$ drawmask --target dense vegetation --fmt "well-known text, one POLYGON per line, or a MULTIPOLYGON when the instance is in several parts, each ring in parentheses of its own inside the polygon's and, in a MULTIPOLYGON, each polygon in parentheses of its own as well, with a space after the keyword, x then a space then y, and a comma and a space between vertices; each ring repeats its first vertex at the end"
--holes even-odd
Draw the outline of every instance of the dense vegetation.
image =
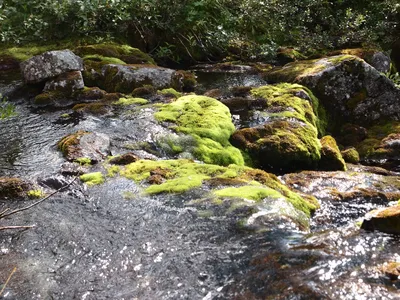
POLYGON ((269 56, 281 45, 295 46, 306 52, 318 49, 327 49, 356 46, 363 44, 388 46, 395 38, 400 16, 400 5, 397 0, 378 0, 372 1, 356 0, 213 0, 31 0, 2 0, 0 4, 0 38, 3 43, 21 44, 32 42, 77 38, 93 38, 97 40, 114 39, 125 41, 160 58, 168 57, 178 61, 183 58, 203 59, 208 57, 226 54, 228 50, 240 57, 269 56))

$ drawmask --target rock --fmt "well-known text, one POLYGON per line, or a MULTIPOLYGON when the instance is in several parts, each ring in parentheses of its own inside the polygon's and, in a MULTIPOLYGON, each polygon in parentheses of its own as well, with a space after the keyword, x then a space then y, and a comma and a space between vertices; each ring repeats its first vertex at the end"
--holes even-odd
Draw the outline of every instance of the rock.
POLYGON ((377 230, 383 232, 393 234, 400 234, 400 205, 396 205, 391 207, 378 209, 370 212, 366 215, 361 227, 363 229, 371 231, 377 230))
POLYGON ((235 128, 232 122, 230 113, 228 108, 220 102, 215 99, 204 96, 189 95, 181 97, 175 101, 161 106, 159 111, 155 115, 156 119, 162 122, 167 122, 174 125, 174 130, 180 135, 173 135, 165 136, 158 140, 166 152, 184 155, 184 152, 203 162, 221 165, 227 165, 232 164, 243 165, 244 163, 242 155, 239 150, 235 148, 230 144, 229 139, 235 128))
POLYGON ((380 175, 367 172, 372 170, 367 168, 365 169, 355 166, 351 166, 347 172, 340 171, 328 172, 304 171, 297 173, 286 174, 282 178, 283 182, 291 188, 295 189, 304 193, 312 195, 321 201, 367 201, 371 203, 385 204, 391 201, 397 201, 400 197, 400 181, 398 176, 390 175, 380 175))
POLYGON ((310 214, 318 207, 318 203, 312 197, 306 198, 292 191, 282 184, 276 176, 262 171, 242 166, 232 165, 226 167, 209 164, 199 163, 183 159, 177 160, 139 160, 128 165, 120 171, 120 175, 130 179, 144 184, 144 194, 151 195, 170 193, 185 193, 187 199, 195 199, 184 204, 188 206, 195 207, 200 216, 204 211, 216 216, 223 216, 232 218, 241 228, 269 230, 286 225, 297 229, 308 230, 310 214), (193 198, 190 192, 195 190, 198 196, 193 198), (209 181, 219 181, 218 185, 214 184, 210 185, 209 181))
POLYGON ((391 280, 396 280, 400 279, 400 262, 395 262, 391 261, 393 262, 387 262, 383 264, 383 265, 379 267, 379 270, 387 276, 391 280))
POLYGON ((131 93, 135 89, 146 85, 150 85, 157 89, 162 89, 171 87, 181 91, 188 91, 193 90, 195 83, 194 75, 189 72, 180 71, 148 65, 149 66, 133 65, 120 65, 110 64, 103 66, 102 70, 103 86, 106 91, 113 92, 131 93))
POLYGON ((14 200, 20 198, 26 197, 28 196, 28 192, 31 190, 33 185, 26 181, 18 178, 0 177, 0 200, 14 200))
POLYGON ((80 71, 73 71, 65 73, 58 76, 57 77, 46 82, 44 89, 44 92, 49 91, 57 91, 63 93, 66 97, 70 97, 75 91, 80 90, 84 88, 84 84, 82 74, 80 71))
POLYGON ((46 187, 57 190, 60 189, 65 186, 68 185, 69 181, 63 176, 57 175, 53 175, 55 176, 52 176, 45 178, 39 180, 39 184, 46 187))
POLYGON ((360 157, 358 151, 353 147, 351 147, 346 149, 342 151, 341 152, 342 156, 345 161, 346 162, 350 163, 355 164, 359 163, 360 159, 360 157))
POLYGON ((379 72, 364 61, 352 55, 341 55, 320 59, 294 62, 268 72, 266 76, 269 81, 274 82, 297 82, 311 89, 315 96, 322 101, 322 103, 329 112, 332 119, 339 123, 348 122, 363 126, 368 125, 379 120, 400 120, 400 103, 398 100, 400 96, 400 89, 396 88, 393 82, 379 72))
POLYGON ((371 59, 366 61, 377 70, 380 72, 386 73, 390 71, 390 67, 391 61, 390 57, 385 54, 381 52, 377 52, 375 53, 374 53, 371 59))
POLYGON ((111 164, 122 165, 126 165, 136 161, 140 159, 134 154, 132 153, 125 153, 125 154, 113 158, 109 161, 111 164))
POLYGON ((110 143, 109 137, 103 134, 87 132, 83 131, 78 131, 65 137, 58 142, 58 147, 66 158, 71 161, 75 161, 79 162, 84 159, 88 160, 90 164, 94 164, 103 160, 104 160, 109 153, 110 143))
POLYGON ((346 123, 341 127, 340 132, 338 135, 337 139, 342 145, 347 146, 352 146, 356 145, 366 139, 367 135, 367 129, 361 126, 359 126, 354 124, 346 123))
POLYGON ((328 171, 330 170, 334 171, 337 170, 346 171, 346 165, 344 160, 334 138, 331 136, 324 136, 320 141, 322 146, 321 151, 321 159, 318 164, 318 169, 328 171))
MULTIPOLYGON (((245 106, 249 111, 246 118, 249 128, 243 128, 236 131, 231 138, 232 144, 248 154, 254 165, 268 170, 273 169, 280 172, 305 168, 315 168, 321 157, 321 145, 317 137, 319 128, 323 131, 320 121, 317 117, 318 111, 318 100, 305 88, 299 85, 282 84, 271 86, 271 85, 253 89, 249 92, 253 95, 253 99, 237 100, 235 106, 245 106)), ((234 104, 231 100, 229 106, 234 104)))
POLYGON ((44 53, 40 55, 35 56, 21 63, 20 65, 23 76, 26 83, 37 83, 45 81, 49 79, 68 72, 73 71, 83 71, 83 62, 81 58, 75 55, 72 51, 68 50, 60 50, 58 51, 49 51, 44 53))

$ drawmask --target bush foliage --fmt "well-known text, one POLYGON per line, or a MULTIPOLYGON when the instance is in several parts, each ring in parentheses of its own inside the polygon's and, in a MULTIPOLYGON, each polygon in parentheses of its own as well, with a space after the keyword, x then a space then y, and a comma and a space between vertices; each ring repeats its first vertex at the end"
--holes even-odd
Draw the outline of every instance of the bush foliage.
POLYGON ((73 38, 91 37, 99 40, 112 38, 126 41, 159 57, 169 57, 178 60, 184 56, 195 60, 223 53, 228 49, 240 49, 243 55, 267 56, 283 45, 297 46, 303 50, 335 48, 351 46, 358 46, 362 43, 389 45, 395 37, 395 32, 399 23, 400 7, 397 0, 338 0, 332 1, 318 0, 148 0, 4 0, 0 2, 0 38, 2 42, 16 44, 73 38))

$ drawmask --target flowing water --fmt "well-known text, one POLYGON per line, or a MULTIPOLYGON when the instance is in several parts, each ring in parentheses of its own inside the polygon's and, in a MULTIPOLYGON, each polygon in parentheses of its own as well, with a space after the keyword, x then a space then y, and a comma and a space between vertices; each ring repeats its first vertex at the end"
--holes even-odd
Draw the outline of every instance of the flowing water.
MULTIPOLYGON (((124 190, 134 194, 139 188, 134 182, 120 178, 115 178, 102 185, 88 188, 77 182, 39 205, 25 212, 0 221, 0 225, 35 225, 33 229, 13 231, 0 231, 0 282, 4 283, 15 266, 16 271, 3 293, 3 299, 249 299, 400 299, 399 281, 392 281, 379 271, 379 266, 388 261, 400 261, 399 251, 400 237, 374 232, 364 232, 355 225, 356 220, 378 204, 323 202, 321 211, 315 215, 310 234, 281 228, 258 232, 240 231, 228 217, 201 218, 186 203, 197 196, 195 191, 180 195, 162 195, 155 197, 124 197, 124 190)), ((129 140, 146 139, 146 130, 136 127, 135 120, 124 119, 117 116, 76 118, 70 122, 59 122, 59 116, 66 111, 36 111, 23 96, 10 99, 16 104, 18 116, 0 122, 0 176, 14 176, 35 180, 56 177, 64 160, 56 149, 56 142, 66 134, 82 129, 105 133, 110 136, 114 153, 123 152, 122 145, 129 140)), ((5 207, 17 208, 31 202, 27 201, 16 203, 2 201, 0 205, 1 212, 5 207)), ((0 81, 0 91, 6 93, 19 81, 0 81)))

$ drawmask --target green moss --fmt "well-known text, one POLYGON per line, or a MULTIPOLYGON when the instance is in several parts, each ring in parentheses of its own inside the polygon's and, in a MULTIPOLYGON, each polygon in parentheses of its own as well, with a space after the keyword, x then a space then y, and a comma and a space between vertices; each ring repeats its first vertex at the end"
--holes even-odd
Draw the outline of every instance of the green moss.
POLYGON ((171 95, 175 97, 176 98, 178 98, 182 96, 182 93, 176 91, 175 89, 171 88, 166 88, 168 89, 164 89, 157 92, 158 94, 163 95, 171 95))
POLYGON ((90 63, 90 61, 100 63, 101 65, 110 64, 116 64, 125 65, 126 63, 122 60, 118 58, 112 57, 108 57, 96 54, 92 55, 85 55, 83 58, 83 59, 85 63, 90 63))
POLYGON ((98 55, 104 57, 117 58, 127 63, 132 64, 139 64, 143 63, 150 64, 155 64, 154 60, 148 55, 144 53, 138 49, 127 45, 121 45, 113 43, 100 43, 102 44, 97 44, 78 47, 74 49, 74 52, 81 56, 94 55, 98 55))
POLYGON ((121 98, 117 101, 112 104, 117 105, 119 105, 124 106, 136 104, 143 105, 148 103, 148 100, 141 98, 135 98, 129 97, 127 98, 121 98))
POLYGON ((116 165, 111 165, 113 166, 110 166, 106 168, 107 172, 107 176, 112 178, 113 177, 114 177, 120 173, 121 169, 121 167, 116 165))
POLYGON ((40 198, 44 196, 44 194, 42 190, 31 190, 27 192, 27 196, 30 198, 40 198))
POLYGON ((68 98, 68 96, 63 93, 64 92, 54 90, 56 91, 47 91, 42 93, 38 95, 34 98, 34 104, 39 105, 48 105, 52 104, 56 101, 62 99, 68 98))
POLYGON ((194 150, 194 154, 196 158, 205 162, 225 165, 232 164, 244 165, 244 161, 240 151, 230 145, 229 139, 235 128, 231 120, 231 116, 228 108, 220 102, 212 98, 203 96, 189 95, 180 98, 174 102, 161 106, 159 111, 154 116, 160 121, 171 122, 177 124, 174 128, 177 132, 181 132, 193 136, 197 143, 194 150))
POLYGON ((337 145, 336 141, 333 137, 328 135, 329 136, 324 136, 321 140, 322 149, 321 150, 321 159, 319 163, 319 168, 323 170, 339 170, 346 171, 347 169, 345 162, 337 145))
POLYGON ((70 153, 69 152, 73 150, 73 148, 79 144, 79 139, 84 135, 90 133, 82 130, 80 130, 72 134, 66 136, 60 140, 57 144, 58 149, 66 156, 70 153))
POLYGON ((78 158, 74 160, 76 162, 82 165, 90 165, 92 161, 91 160, 90 158, 84 157, 80 157, 82 158, 78 158))
POLYGON ((320 135, 324 135, 327 124, 326 112, 322 105, 320 105, 319 101, 308 88, 298 84, 281 83, 276 85, 269 85, 258 88, 252 89, 251 93, 254 97, 261 98, 266 100, 266 105, 268 108, 275 107, 285 111, 280 113, 271 114, 271 117, 295 118, 303 122, 308 123, 317 128, 320 135), (298 97, 299 94, 305 94, 309 97, 311 101, 298 97))
POLYGON ((355 164, 359 163, 360 159, 360 157, 358 151, 354 148, 352 147, 342 151, 342 156, 343 158, 346 162, 355 164))
POLYGON ((81 175, 80 178, 83 182, 84 182, 89 186, 101 184, 105 182, 105 180, 103 174, 100 172, 92 172, 94 173, 89 173, 81 175))
POLYGON ((72 109, 75 111, 79 112, 83 112, 88 113, 95 115, 102 115, 106 114, 110 111, 110 107, 108 104, 100 102, 96 103, 82 103, 74 105, 72 109))
POLYGON ((290 63, 282 67, 277 68, 273 69, 267 73, 267 79, 274 82, 299 82, 303 77, 311 75, 317 74, 331 67, 339 64, 344 61, 360 59, 356 57, 351 55, 340 55, 326 58, 310 60, 298 61, 290 63))
POLYGON ((214 192, 217 196, 222 197, 233 197, 237 198, 248 199, 256 201, 260 201, 265 198, 282 198, 282 194, 277 191, 270 188, 262 187, 258 187, 250 185, 251 186, 231 187, 219 190, 214 192))

